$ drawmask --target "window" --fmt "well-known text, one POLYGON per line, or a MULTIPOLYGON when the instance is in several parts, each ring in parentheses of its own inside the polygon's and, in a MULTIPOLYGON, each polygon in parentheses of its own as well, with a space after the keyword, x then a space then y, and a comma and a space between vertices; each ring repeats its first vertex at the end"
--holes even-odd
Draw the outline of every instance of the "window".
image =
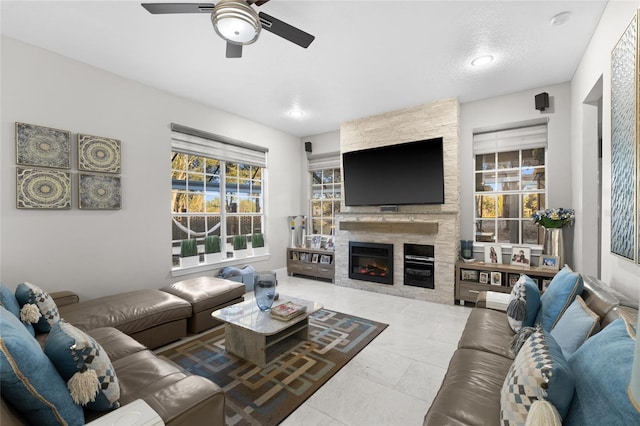
POLYGON ((341 170, 338 168, 331 168, 327 169, 317 170, 311 172, 312 185, 311 186, 311 230, 313 234, 334 235, 335 228, 334 215, 340 212, 340 206, 342 197, 341 184, 341 170))
POLYGON ((532 213, 546 206, 547 189, 546 184, 546 136, 547 128, 546 123, 542 125, 526 126, 505 130, 474 134, 475 172, 474 200, 475 242, 488 242, 522 244, 542 244, 542 232, 531 220, 532 213))
POLYGON ((172 184, 171 203, 172 227, 172 249, 174 267, 178 264, 177 256, 179 252, 181 239, 196 239, 202 248, 204 236, 213 235, 221 236, 223 242, 231 243, 231 238, 235 235, 247 235, 255 233, 265 233, 264 224, 264 184, 266 159, 264 151, 258 151, 218 141, 223 137, 208 134, 176 125, 171 125, 194 134, 172 132, 171 173, 172 184))

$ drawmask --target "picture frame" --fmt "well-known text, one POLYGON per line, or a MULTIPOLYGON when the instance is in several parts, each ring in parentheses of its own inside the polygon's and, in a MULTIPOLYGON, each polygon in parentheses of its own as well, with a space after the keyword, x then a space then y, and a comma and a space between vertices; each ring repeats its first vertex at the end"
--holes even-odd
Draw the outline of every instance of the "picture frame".
POLYGON ((16 167, 16 208, 21 209, 71 209, 71 172, 62 170, 25 167, 16 167))
POLYGON ((544 254, 540 256, 540 262, 539 266, 544 269, 555 270, 556 272, 559 268, 559 258, 560 257, 549 255, 544 254))
POLYGON ((525 268, 529 268, 531 264, 531 248, 524 246, 513 246, 511 255, 510 264, 514 266, 517 266, 525 268))
POLYGON ((487 272, 480 272, 479 277, 479 282, 483 284, 488 284, 489 282, 489 273, 487 272))
POLYGON ((299 253, 297 251, 293 251, 295 252, 292 252, 292 260, 299 260, 299 253))
POLYGON ((478 273, 480 272, 476 270, 465 269, 461 269, 461 279, 465 281, 473 281, 477 282, 479 278, 478 273))
POLYGON ((541 289, 543 292, 547 290, 548 287, 552 280, 551 278, 547 278, 542 280, 542 284, 541 289))
POLYGON ((26 123, 16 122, 15 127, 16 157, 16 164, 18 165, 66 169, 71 169, 71 133, 70 131, 35 125, 26 123))
POLYGON ((300 260, 304 262, 309 262, 309 253, 302 252, 304 253, 300 253, 300 260))
POLYGON ((541 285, 540 280, 539 278, 530 277, 533 282, 535 283, 539 290, 540 288, 541 290, 541 285))
POLYGON ((319 258, 319 254, 317 253, 313 253, 312 256, 312 263, 318 263, 319 258))
POLYGON ((484 262, 492 264, 502 264, 502 252, 501 245, 493 244, 489 244, 484 246, 484 262))
POLYGON ((502 284, 502 273, 497 271, 493 271, 490 276, 491 284, 492 285, 501 286, 502 284))
POLYGON ((329 236, 325 244, 325 249, 329 251, 334 251, 335 249, 335 241, 334 236, 329 236))
POLYGON ((331 262, 331 256, 327 255, 322 255, 321 254, 319 263, 322 264, 330 264, 331 262))
POLYGON ((316 250, 321 248, 322 237, 319 235, 313 235, 311 239, 311 249, 316 249, 316 250))
POLYGON ((521 274, 518 274, 512 273, 508 275, 508 285, 510 288, 514 287, 520 278, 521 274))
POLYGON ((120 173, 121 169, 121 142, 120 140, 84 134, 77 134, 78 166, 78 170, 83 171, 107 173, 120 173))
POLYGON ((78 206, 80 209, 99 210, 117 210, 121 208, 121 180, 120 175, 110 175, 86 173, 78 173, 78 206))

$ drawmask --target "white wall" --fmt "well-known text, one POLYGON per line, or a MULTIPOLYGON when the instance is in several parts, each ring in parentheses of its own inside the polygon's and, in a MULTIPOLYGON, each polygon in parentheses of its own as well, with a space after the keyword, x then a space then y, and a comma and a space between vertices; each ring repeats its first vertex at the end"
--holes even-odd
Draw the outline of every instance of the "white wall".
MULTIPOLYGON (((461 238, 474 240, 473 197, 474 187, 473 132, 478 129, 504 126, 512 123, 548 117, 548 145, 546 182, 548 190, 547 207, 556 207, 572 208, 571 165, 569 159, 571 155, 571 111, 570 106, 571 96, 570 83, 564 83, 461 104, 461 158, 460 162, 461 172, 461 238), (551 107, 542 112, 535 109, 534 96, 542 92, 549 93, 551 107)), ((565 261, 572 264, 572 252, 571 247, 572 233, 570 229, 565 229, 565 261)))
MULTIPOLYGON (((171 278, 170 176, 170 123, 174 122, 269 148, 268 164, 267 239, 272 254, 270 260, 254 264, 255 269, 276 269, 284 266, 287 241, 287 215, 299 211, 302 206, 300 160, 303 148, 300 139, 256 123, 143 85, 32 46, 2 37, 2 102, 0 162, 1 182, 1 240, 2 266, 0 278, 4 284, 12 288, 23 281, 30 281, 50 291, 68 289, 76 291, 84 298, 141 288, 156 288, 187 277, 171 278), (119 139, 122 143, 122 209, 115 211, 87 211, 78 209, 75 193, 72 209, 64 211, 18 210, 15 206, 15 121, 70 130, 73 136, 79 132, 119 139)), ((75 173, 72 179, 75 192, 77 183, 75 173)))
MULTIPOLYGON (((590 108, 585 108, 584 103, 602 76, 603 109, 602 126, 603 156, 602 161, 602 231, 601 235, 602 251, 601 272, 603 280, 627 295, 640 300, 640 266, 610 253, 611 199, 611 61, 611 52, 639 7, 640 1, 610 1, 607 6, 597 28, 576 72, 572 81, 572 99, 571 103, 572 113, 572 163, 576 164, 572 176, 577 209, 590 218, 598 201, 590 187, 590 177, 594 173, 588 144, 591 137, 583 131, 589 128, 588 118, 592 116, 590 108), (582 168, 583 163, 589 165, 582 168)), ((582 244, 589 245, 594 239, 593 228, 586 228, 576 231, 584 233, 581 237, 582 244)), ((578 268, 588 268, 597 261, 592 255, 581 259, 578 268)))

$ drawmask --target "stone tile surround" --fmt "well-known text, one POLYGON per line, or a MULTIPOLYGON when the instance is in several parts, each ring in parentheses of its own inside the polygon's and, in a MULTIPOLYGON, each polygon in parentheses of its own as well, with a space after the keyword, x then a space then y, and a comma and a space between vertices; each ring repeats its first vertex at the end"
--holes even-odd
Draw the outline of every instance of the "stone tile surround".
POLYGON ((445 205, 421 205, 399 206, 397 212, 381 212, 379 207, 342 207, 342 212, 336 216, 336 234, 335 238, 336 262, 335 281, 337 285, 416 299, 448 304, 454 304, 454 285, 455 263, 458 257, 460 233, 459 201, 460 187, 459 156, 459 118, 460 110, 458 100, 454 98, 343 123, 341 127, 341 153, 434 138, 442 136, 445 179, 445 205), (388 285, 348 279, 348 243, 350 241, 394 244, 394 285, 388 285), (435 245, 435 290, 403 285, 404 265, 404 243, 435 245), (437 233, 417 233, 350 231, 340 229, 340 221, 378 222, 437 222, 437 233))

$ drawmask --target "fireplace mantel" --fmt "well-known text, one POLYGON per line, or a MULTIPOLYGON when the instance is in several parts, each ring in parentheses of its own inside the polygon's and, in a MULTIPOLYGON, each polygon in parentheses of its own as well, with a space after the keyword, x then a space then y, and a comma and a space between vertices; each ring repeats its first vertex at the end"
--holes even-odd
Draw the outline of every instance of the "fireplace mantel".
POLYGON ((416 222, 402 221, 352 221, 344 220, 339 222, 339 230, 343 231, 360 232, 390 233, 419 234, 429 235, 438 233, 438 221, 420 221, 416 222))

